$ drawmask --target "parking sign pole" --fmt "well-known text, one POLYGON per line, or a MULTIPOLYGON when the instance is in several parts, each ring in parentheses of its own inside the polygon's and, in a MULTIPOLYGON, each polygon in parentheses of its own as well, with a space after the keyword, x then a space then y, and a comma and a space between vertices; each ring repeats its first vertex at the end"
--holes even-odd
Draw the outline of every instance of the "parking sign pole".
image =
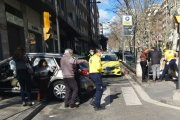
POLYGON ((122 52, 123 62, 125 62, 124 59, 125 55, 124 57, 124 36, 122 36, 122 52))

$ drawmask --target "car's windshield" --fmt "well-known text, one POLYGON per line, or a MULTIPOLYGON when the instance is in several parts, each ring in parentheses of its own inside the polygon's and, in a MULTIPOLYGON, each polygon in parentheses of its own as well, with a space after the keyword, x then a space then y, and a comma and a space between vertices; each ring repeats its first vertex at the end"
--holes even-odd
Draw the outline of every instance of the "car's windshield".
POLYGON ((117 61, 118 59, 116 55, 104 55, 101 57, 101 61, 117 61))

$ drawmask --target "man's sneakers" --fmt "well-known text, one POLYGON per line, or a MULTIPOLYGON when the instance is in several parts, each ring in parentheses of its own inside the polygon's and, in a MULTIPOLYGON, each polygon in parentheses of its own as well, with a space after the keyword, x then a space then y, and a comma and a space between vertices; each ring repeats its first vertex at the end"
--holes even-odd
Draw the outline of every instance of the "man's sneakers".
POLYGON ((106 108, 104 106, 100 106, 100 107, 97 108, 96 106, 94 109, 96 111, 105 110, 106 108))
POLYGON ((90 103, 90 105, 95 106, 95 103, 93 99, 90 103))
POLYGON ((80 106, 76 104, 66 104, 65 102, 64 107, 67 108, 70 106, 72 108, 78 108, 80 106))
POLYGON ((75 104, 70 104, 70 107, 73 108, 78 108, 80 106, 75 104))

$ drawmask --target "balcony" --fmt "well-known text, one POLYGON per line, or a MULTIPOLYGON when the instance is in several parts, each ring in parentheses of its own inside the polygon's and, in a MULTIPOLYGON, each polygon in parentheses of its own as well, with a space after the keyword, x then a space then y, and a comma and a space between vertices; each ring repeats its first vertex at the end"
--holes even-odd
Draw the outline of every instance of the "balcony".
POLYGON ((65 0, 67 1, 66 5, 67 9, 67 12, 72 12, 76 10, 75 4, 75 0, 65 0))

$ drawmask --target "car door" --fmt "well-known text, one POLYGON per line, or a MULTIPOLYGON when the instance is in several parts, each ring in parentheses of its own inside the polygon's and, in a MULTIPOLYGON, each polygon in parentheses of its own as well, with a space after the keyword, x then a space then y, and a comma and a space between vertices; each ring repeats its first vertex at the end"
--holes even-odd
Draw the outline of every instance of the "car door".
MULTIPOLYGON (((53 57, 35 57, 33 61, 32 62, 32 66, 35 72, 36 70, 36 66, 40 63, 38 62, 42 59, 45 59, 46 60, 49 67, 53 67, 56 69, 52 72, 51 77, 55 76, 54 75, 54 73, 56 73, 57 64, 56 63, 53 57)), ((34 78, 36 78, 35 75, 33 80, 34 82, 33 87, 36 88, 37 86, 37 80, 34 78)))
POLYGON ((15 61, 12 61, 12 58, 8 58, 10 59, 7 59, 3 61, 0 62, 0 88, 2 92, 2 90, 4 91, 8 90, 12 90, 12 88, 17 87, 18 79, 17 81, 15 69, 13 70, 12 70, 14 65, 15 68, 15 63, 13 66, 12 63, 15 61), (11 64, 11 67, 10 65, 11 64))

